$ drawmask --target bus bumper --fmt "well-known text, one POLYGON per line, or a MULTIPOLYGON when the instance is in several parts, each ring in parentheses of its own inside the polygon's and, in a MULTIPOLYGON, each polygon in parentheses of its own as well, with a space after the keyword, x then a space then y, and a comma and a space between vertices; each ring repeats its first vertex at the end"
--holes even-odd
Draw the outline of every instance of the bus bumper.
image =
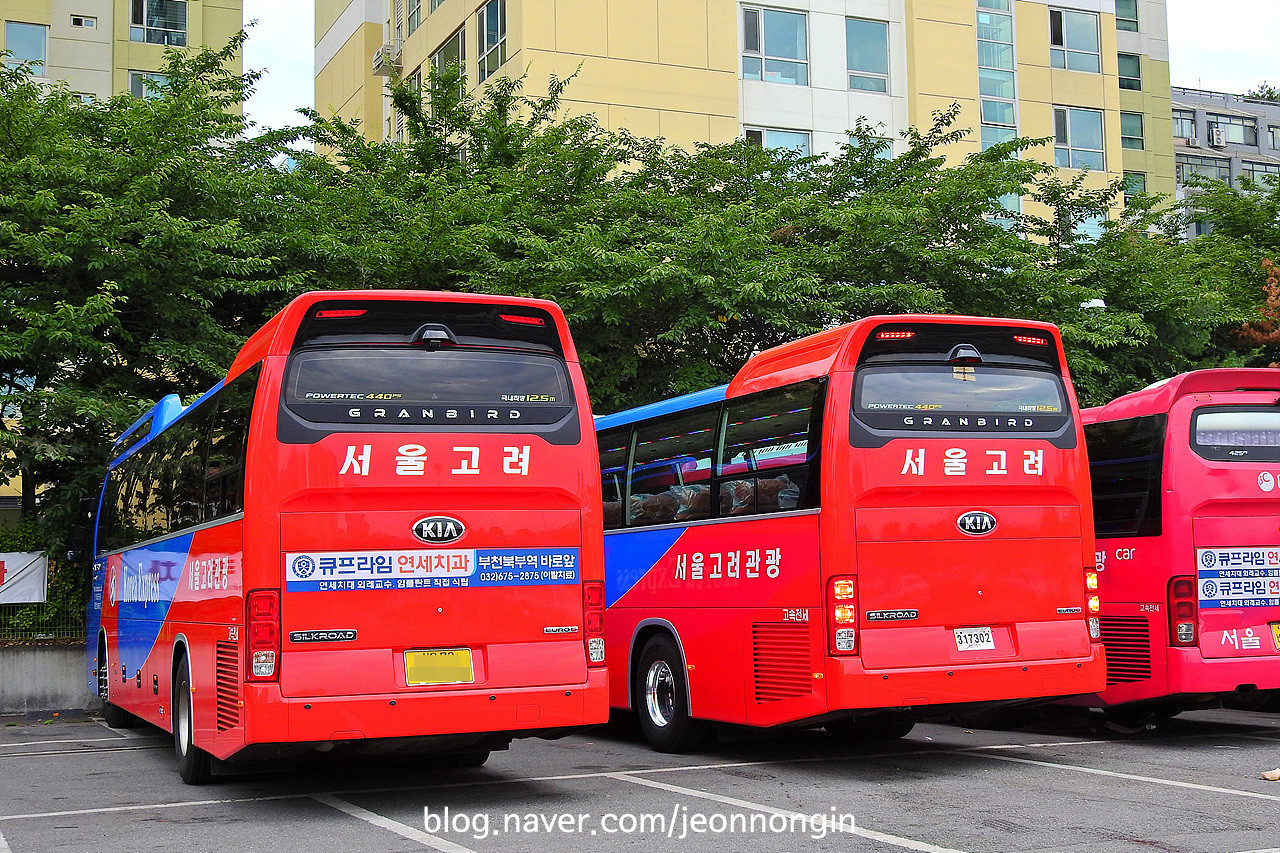
POLYGON ((378 695, 292 698, 281 697, 278 684, 245 685, 245 744, 318 744, 392 738, 422 738, 498 734, 506 738, 545 735, 606 722, 608 718, 607 670, 592 668, 585 683, 525 688, 446 690, 423 693, 401 693, 378 695))
POLYGON ((1091 643, 1088 659, 1020 661, 952 667, 936 667, 884 670, 866 670, 858 658, 828 657, 825 678, 829 709, 833 711, 891 707, 895 708, 1057 697, 1096 692, 1105 684, 1105 656, 1100 645, 1091 643))
POLYGON ((1259 689, 1280 689, 1280 655, 1274 655, 1228 658, 1206 658, 1195 648, 1170 648, 1166 653, 1168 680, 1168 693, 1172 695, 1185 694, 1230 693, 1245 685, 1251 685, 1259 689))

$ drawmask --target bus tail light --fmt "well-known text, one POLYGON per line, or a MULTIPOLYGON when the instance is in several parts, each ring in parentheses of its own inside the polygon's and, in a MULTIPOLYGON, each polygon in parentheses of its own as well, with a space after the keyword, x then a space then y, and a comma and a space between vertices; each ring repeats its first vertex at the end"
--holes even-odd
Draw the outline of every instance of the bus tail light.
POLYGON ((832 577, 829 583, 828 595, 829 617, 829 649, 832 654, 850 655, 858 652, 857 634, 858 614, 857 591, 857 578, 852 576, 832 577))
POLYGON ((605 662, 604 625, 605 593, 603 581, 584 582, 583 587, 585 631, 589 664, 600 665, 605 662))
POLYGON ((1012 336, 1014 341, 1025 345, 1044 346, 1048 346, 1050 342, 1048 339, 1042 337, 1029 335, 1016 334, 1012 336))
POLYGON ((1196 578, 1189 576, 1177 576, 1170 579, 1168 586, 1168 605, 1170 640, 1171 645, 1185 647, 1198 645, 1198 607, 1196 578))
POLYGON ((278 679, 278 661, 280 649, 280 608, 279 591, 273 589, 251 591, 246 598, 246 623, 248 635, 248 651, 249 663, 247 678, 251 681, 269 681, 278 679))
POLYGON ((1097 592, 1099 588, 1099 573, 1091 566, 1085 570, 1084 583, 1086 591, 1086 612, 1088 632, 1091 640, 1100 640, 1101 636, 1100 621, 1100 597, 1097 592))

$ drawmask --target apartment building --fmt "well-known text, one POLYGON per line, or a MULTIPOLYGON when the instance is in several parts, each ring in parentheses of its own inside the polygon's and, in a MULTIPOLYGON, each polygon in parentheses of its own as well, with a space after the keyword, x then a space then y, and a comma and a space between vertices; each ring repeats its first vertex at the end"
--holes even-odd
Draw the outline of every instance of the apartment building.
MULTIPOLYGON (((85 98, 103 99, 126 91, 142 98, 154 90, 147 83, 159 79, 164 46, 184 47, 205 44, 220 49, 242 26, 242 0, 0 0, 0 15, 4 18, 3 47, 10 55, 8 62, 29 61, 38 80, 65 80, 72 90, 85 98)), ((235 72, 241 71, 237 60, 235 72)))
POLYGON ((360 119, 369 138, 394 138, 403 131, 384 95, 385 78, 393 73, 412 79, 432 64, 459 62, 473 86, 494 74, 527 75, 530 91, 540 91, 549 75, 579 74, 566 92, 565 107, 571 113, 593 112, 606 127, 623 128, 685 146, 740 137, 815 153, 835 152, 861 117, 901 151, 903 128, 929 125, 932 112, 960 102, 960 123, 974 132, 952 155, 958 157, 1016 135, 1053 138, 1054 144, 1032 154, 1066 169, 1090 169, 1089 187, 1126 174, 1133 186, 1172 194, 1174 187, 1165 0, 772 0, 766 3, 712 0, 318 0, 316 20, 316 105, 346 117, 360 119))
MULTIPOLYGON (((1185 181, 1193 174, 1221 180, 1238 187, 1241 176, 1260 181, 1270 177, 1280 181, 1280 102, 1246 96, 1193 88, 1172 87, 1172 136, 1176 166, 1177 196, 1184 199, 1187 192, 1185 181)), ((1189 226, 1188 237, 1203 234, 1204 223, 1189 226)))

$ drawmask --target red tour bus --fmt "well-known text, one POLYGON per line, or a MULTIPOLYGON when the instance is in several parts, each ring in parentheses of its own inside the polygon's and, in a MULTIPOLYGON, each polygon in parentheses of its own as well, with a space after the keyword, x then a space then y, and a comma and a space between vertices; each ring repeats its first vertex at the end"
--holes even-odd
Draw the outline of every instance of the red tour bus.
POLYGON ((94 582, 89 611, 88 671, 110 725, 139 718, 173 732, 180 775, 191 784, 207 780, 214 759, 250 759, 309 749, 415 750, 442 753, 456 766, 476 766, 517 737, 552 737, 607 719, 600 498, 587 392, 563 315, 555 304, 541 300, 413 291, 310 292, 293 301, 246 342, 222 382, 184 410, 175 396, 161 402, 117 443, 96 514, 94 582))
POLYGON ((1126 724, 1140 724, 1198 707, 1212 706, 1230 695, 1247 700, 1258 690, 1280 688, 1280 496, 1277 484, 1280 449, 1280 369, 1210 369, 1181 374, 1083 413, 1091 470, 1102 599, 1101 628, 1107 655, 1107 688, 1089 702, 1126 724))
POLYGON ((967 317, 903 315, 871 317, 766 351, 750 359, 728 385, 596 419, 605 505, 606 629, 613 706, 636 709, 650 744, 662 751, 692 750, 702 743, 712 721, 760 726, 824 726, 839 737, 901 737, 918 718, 1096 691, 1104 683, 1104 651, 1091 635, 1094 556, 1087 469, 1078 411, 1057 329, 1047 323, 967 317))

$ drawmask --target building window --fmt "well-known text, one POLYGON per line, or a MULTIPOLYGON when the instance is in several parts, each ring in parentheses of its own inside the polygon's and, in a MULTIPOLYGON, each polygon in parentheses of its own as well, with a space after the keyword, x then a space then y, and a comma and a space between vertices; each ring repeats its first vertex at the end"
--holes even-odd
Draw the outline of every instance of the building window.
POLYGON ((406 25, 408 34, 411 35, 421 26, 422 18, 422 0, 408 0, 406 25))
POLYGON ((477 17, 479 53, 478 58, 478 78, 481 83, 494 73, 507 60, 506 45, 506 13, 505 0, 490 0, 480 8, 477 17))
POLYGON ((1185 183, 1189 175, 1199 175, 1207 178, 1220 180, 1230 183, 1230 161, 1224 159, 1178 154, 1176 158, 1176 171, 1178 183, 1185 183))
POLYGON ((158 99, 164 96, 162 89, 169 81, 166 75, 149 72, 129 71, 130 93, 134 97, 146 99, 158 99))
POLYGON ((1195 125, 1195 111, 1174 109, 1172 112, 1173 122, 1173 136, 1186 139, 1191 139, 1196 137, 1195 125))
POLYGON ((1146 174, 1141 172, 1124 171, 1123 175, 1124 181, 1124 200, 1127 205, 1134 196, 1146 192, 1147 185, 1146 174))
POLYGON ((1103 113, 1097 110, 1054 106, 1055 145, 1055 165, 1059 167, 1104 170, 1103 129, 1103 113))
POLYGON ((977 6, 981 8, 986 8, 1006 11, 1010 11, 1010 6, 1011 0, 978 0, 977 6))
POLYGON ((48 26, 6 21, 4 49, 11 54, 5 64, 10 68, 15 68, 24 63, 30 63, 30 72, 41 77, 45 74, 46 51, 48 26))
POLYGON ((1130 90, 1141 90, 1141 64, 1139 55, 1120 53, 1118 57, 1119 88, 1130 90))
POLYGON ((1255 181, 1261 181, 1268 177, 1280 181, 1280 164, 1268 163, 1262 163, 1243 161, 1241 168, 1241 175, 1249 178, 1255 181))
POLYGON ((75 28, 97 29, 97 17, 74 15, 71 18, 71 26, 75 28))
POLYGON ((1009 14, 979 9, 976 14, 977 47, 980 102, 980 142, 983 150, 1015 138, 1017 134, 1016 99, 1016 80, 1014 68, 1013 17, 1009 14))
POLYGON ((1098 73, 1100 68, 1098 17, 1096 13, 1070 10, 1050 9, 1050 58, 1052 67, 1078 71, 1098 73))
POLYGON ((1257 120, 1251 117, 1247 117, 1215 114, 1210 114, 1206 116, 1211 136, 1215 127, 1219 128, 1224 137, 1224 142, 1254 146, 1258 145, 1257 120))
POLYGON ((1143 117, 1142 113, 1120 112, 1120 123, 1122 147, 1128 149, 1140 150, 1144 149, 1143 117))
POLYGON ((1270 148, 1274 150, 1280 150, 1280 126, 1269 126, 1268 132, 1270 148))
POLYGON ((131 0, 131 16, 130 41, 183 47, 187 45, 187 0, 131 0))
POLYGON ((1116 24, 1118 30, 1137 32, 1139 30, 1137 0, 1116 0, 1116 24))
POLYGON ((456 65, 465 78, 465 36, 463 28, 459 28, 430 58, 431 63, 437 74, 443 71, 450 65, 456 65))
POLYGON ((792 149, 804 156, 810 156, 810 136, 808 132, 761 128, 745 128, 744 132, 745 138, 750 142, 764 148, 775 149, 792 149))
POLYGON ((808 85, 807 36, 807 19, 805 14, 768 9, 743 8, 743 79, 795 85, 808 85))
POLYGON ((435 11, 445 0, 430 0, 429 5, 429 11, 435 11))
POLYGON ((888 91, 889 56, 888 51, 888 26, 886 22, 851 18, 846 18, 846 45, 848 84, 850 89, 884 93, 888 91))

